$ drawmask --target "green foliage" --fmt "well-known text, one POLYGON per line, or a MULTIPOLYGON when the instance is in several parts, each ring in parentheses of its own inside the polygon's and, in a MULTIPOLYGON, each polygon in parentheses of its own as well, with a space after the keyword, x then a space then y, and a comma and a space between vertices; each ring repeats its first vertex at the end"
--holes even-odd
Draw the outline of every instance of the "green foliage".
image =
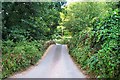
POLYGON ((91 61, 95 59, 90 58, 91 63, 92 63, 94 64, 88 64, 95 67, 95 69, 91 69, 92 71, 95 70, 95 73, 101 77, 111 77, 109 78, 116 77, 120 77, 119 73, 119 69, 120 57, 119 53, 118 49, 119 51, 119 46, 120 44, 118 42, 120 30, 119 32, 119 28, 120 29, 119 25, 120 19, 120 14, 119 16, 118 11, 120 10, 116 9, 113 11, 112 12, 112 13, 108 15, 108 17, 103 21, 104 20, 100 21, 101 23, 97 26, 96 27, 97 30, 96 31, 94 35, 95 36, 97 36, 96 43, 94 45, 99 43, 99 44, 101 47, 102 48, 98 50, 92 57, 96 57, 94 58, 98 60, 96 61, 98 62, 94 63, 93 62, 91 61), (104 75, 101 75, 102 74, 104 75))
POLYGON ((120 70, 119 72, 120 66, 120 59, 119 50, 120 42, 119 44, 120 30, 120 10, 118 7, 114 7, 119 4, 118 3, 114 3, 110 2, 112 3, 75 3, 71 5, 66 8, 67 14, 63 13, 67 16, 65 22, 64 20, 63 24, 67 29, 73 33, 73 37, 72 38, 68 44, 70 49, 70 53, 76 60, 81 66, 83 69, 87 69, 89 71, 87 72, 94 73, 95 75, 95 77, 102 78, 120 78, 120 70))
POLYGON ((59 11, 61 10, 61 6, 59 2, 54 2, 56 3, 50 2, 43 3, 37 2, 38 3, 32 2, 33 3, 25 2, 20 2, 22 3, 14 2, 4 2, 6 3, 2 3, 3 17, 2 24, 3 22, 3 33, 2 37, 4 40, 8 40, 9 39, 15 41, 13 42, 21 41, 27 39, 32 40, 36 39, 37 40, 42 39, 51 38, 51 36, 54 32, 54 31, 56 28, 60 19, 59 11))
POLYGON ((69 4, 67 8, 64 9, 67 11, 64 11, 65 19, 63 19, 63 25, 67 28, 74 34, 84 29, 86 29, 86 27, 92 27, 92 24, 91 23, 93 18, 97 18, 99 16, 97 15, 104 17, 107 13, 106 9, 107 10, 110 8, 105 4, 107 3, 92 2, 86 3, 88 2, 84 3, 76 2, 75 3, 71 3, 70 6, 69 4))
POLYGON ((21 2, 3 2, 2 5, 2 37, 3 41, 2 48, 2 56, 3 62, 2 60, 3 72, 3 76, 1 77, 5 78, 17 71, 21 71, 21 70, 26 68, 31 65, 35 64, 41 57, 44 51, 44 48, 43 43, 48 39, 52 38, 52 34, 53 35, 56 28, 59 23, 60 19, 60 15, 59 13, 61 10, 61 6, 60 2, 21 2))
POLYGON ((34 65, 41 57, 44 51, 43 44, 45 43, 42 41, 34 41, 30 42, 26 41, 18 42, 15 44, 14 45, 13 41, 9 41, 11 40, 7 41, 4 41, 3 43, 2 50, 3 54, 2 56, 3 60, 2 61, 3 69, 2 67, 3 71, 3 75, 2 73, 3 77, 2 75, 3 78, 7 77, 15 72, 26 68, 31 65, 34 65))

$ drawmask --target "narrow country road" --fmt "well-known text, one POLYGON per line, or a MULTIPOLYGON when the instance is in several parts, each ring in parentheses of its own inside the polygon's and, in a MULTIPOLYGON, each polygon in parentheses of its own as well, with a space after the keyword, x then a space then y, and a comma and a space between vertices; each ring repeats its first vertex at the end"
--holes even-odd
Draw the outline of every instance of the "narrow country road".
POLYGON ((73 62, 69 54, 68 53, 67 46, 65 45, 51 45, 47 50, 44 57, 43 57, 41 61, 39 61, 38 65, 37 65, 32 68, 28 70, 17 74, 12 76, 12 77, 9 78, 85 78, 86 76, 81 72, 80 71, 77 67, 73 62))

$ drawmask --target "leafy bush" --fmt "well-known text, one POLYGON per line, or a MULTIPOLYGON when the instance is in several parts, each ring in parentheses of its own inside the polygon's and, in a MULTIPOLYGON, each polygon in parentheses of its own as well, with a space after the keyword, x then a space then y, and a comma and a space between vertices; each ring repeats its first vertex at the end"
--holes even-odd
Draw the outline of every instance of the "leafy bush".
POLYGON ((22 2, 20 3, 16 2, 12 1, 14 2, 8 2, 2 3, 2 24, 3 22, 2 29, 2 38, 3 42, 2 49, 2 56, 3 60, 2 64, 3 74, 3 78, 5 78, 17 71, 18 71, 36 63, 40 57, 41 57, 44 50, 44 41, 50 39, 55 32, 56 29, 59 24, 60 18, 60 13, 58 13, 62 10, 61 7, 64 3, 65 2, 48 2, 44 3, 38 2, 37 3, 31 2, 22 2), (45 40, 43 41, 40 40, 45 40))
POLYGON ((120 19, 119 10, 117 9, 115 10, 110 14, 108 16, 103 22, 101 20, 100 23, 101 24, 97 23, 100 25, 96 26, 96 28, 97 30, 95 34, 93 35, 98 37, 96 37, 96 43, 94 45, 98 44, 101 45, 101 49, 98 49, 96 53, 94 54, 93 55, 90 59, 90 63, 93 63, 88 65, 90 66, 94 66, 96 68, 94 69, 90 69, 93 71, 100 77, 108 77, 106 78, 110 77, 111 78, 116 77, 120 77, 119 70, 120 57, 119 53, 118 49, 119 51, 119 46, 120 44, 118 44, 119 35, 119 31, 120 27, 117 25, 119 25, 118 23, 120 19), (97 60, 94 64, 93 61, 94 59, 94 61, 97 60), (92 58, 94 57, 95 59, 92 58))
MULTIPOLYGON (((95 74, 94 77, 103 78, 120 78, 120 64, 119 66, 120 62, 119 47, 120 46, 119 41, 120 37, 119 32, 120 34, 120 28, 119 24, 120 20, 120 9, 116 8, 112 9, 111 7, 107 9, 103 8, 105 7, 100 7, 104 9, 105 9, 106 12, 105 15, 97 13, 97 11, 95 14, 98 14, 95 16, 93 15, 94 13, 94 10, 89 13, 87 13, 91 15, 88 17, 93 17, 87 21, 89 23, 84 23, 84 24, 79 20, 80 21, 77 25, 76 20, 78 19, 82 19, 82 21, 86 21, 82 18, 86 18, 86 15, 82 15, 85 13, 86 14, 84 10, 76 10, 82 14, 78 15, 76 13, 74 10, 75 10, 79 7, 78 2, 77 4, 73 4, 77 6, 77 7, 73 6, 70 6, 72 7, 68 9, 67 14, 68 18, 74 18, 72 19, 68 19, 68 21, 62 23, 72 32, 75 33, 70 41, 70 43, 68 43, 70 51, 71 56, 73 56, 76 61, 81 65, 82 69, 86 69, 89 72, 93 74, 95 74), (70 11, 72 13, 69 13, 69 9, 70 11), (81 28, 78 27, 82 26, 81 28), (78 16, 74 16, 75 15, 76 15, 78 16), (87 26, 83 26, 84 25, 85 25, 87 26), (71 10, 72 8, 73 10, 71 10), (79 24, 81 25, 78 25, 79 24), (77 29, 79 30, 76 30, 77 29)), ((93 4, 92 4, 89 6, 94 6, 95 10, 98 8, 93 4)), ((81 5, 84 7, 86 7, 87 2, 81 5)), ((88 7, 87 9, 90 9, 88 10, 89 12, 91 8, 88 7)), ((109 4, 112 6, 115 6, 111 4, 109 4)), ((90 3, 87 5, 88 6, 90 3)), ((106 6, 108 5, 107 3, 106 6)), ((100 4, 102 4, 101 2, 100 4)), ((80 8, 82 9, 82 7, 80 8)))
MULTIPOLYGON (((98 77, 107 78, 120 77, 119 73, 119 69, 120 65, 119 66, 120 61, 119 48, 118 38, 119 36, 119 31, 118 20, 120 19, 120 15, 118 15, 118 9, 117 9, 111 13, 104 21, 104 19, 96 24, 100 24, 99 25, 95 27, 92 31, 89 32, 89 37, 85 38, 87 36, 82 33, 79 41, 78 36, 77 39, 75 37, 73 38, 77 40, 74 44, 78 44, 77 47, 71 48, 72 50, 71 54, 72 52, 75 58, 76 57, 77 62, 81 64, 82 67, 88 69, 89 67, 89 72, 93 72, 97 75, 95 76, 98 77)), ((86 32, 85 32, 86 34, 88 33, 86 32)))
POLYGON ((3 69, 2 67, 3 71, 3 75, 2 77, 4 78, 9 76, 14 73, 14 72, 19 71, 26 68, 31 65, 34 65, 41 57, 44 51, 43 45, 43 41, 33 41, 31 42, 25 41, 14 43, 12 42, 14 41, 12 41, 8 40, 10 41, 5 41, 4 40, 2 49, 3 53, 2 58, 3 58, 2 63, 3 69))
POLYGON ((26 39, 35 40, 39 40, 44 39, 44 40, 49 38, 50 39, 54 33, 55 30, 57 26, 60 19, 59 13, 61 10, 61 3, 59 2, 48 2, 44 3, 38 2, 37 3, 31 2, 24 2, 18 3, 20 2, 16 2, 12 1, 14 2, 3 2, 2 5, 2 21, 3 25, 2 32, 2 36, 3 40, 13 40, 15 42, 21 41, 26 39))

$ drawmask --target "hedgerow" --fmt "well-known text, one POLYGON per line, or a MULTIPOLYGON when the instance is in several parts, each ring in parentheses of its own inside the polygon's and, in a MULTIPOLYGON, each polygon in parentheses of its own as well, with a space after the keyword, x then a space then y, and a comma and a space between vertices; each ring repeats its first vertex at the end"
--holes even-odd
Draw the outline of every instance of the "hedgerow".
MULTIPOLYGON (((94 3, 89 3, 85 2, 87 3, 74 3, 72 7, 70 4, 70 7, 66 8, 67 14, 64 15, 68 15, 66 23, 64 20, 63 25, 67 27, 66 28, 72 32, 73 32, 72 38, 68 44, 69 45, 70 55, 75 59, 77 63, 81 65, 81 68, 86 70, 89 74, 94 74, 94 75, 90 77, 103 78, 120 78, 120 64, 120 59, 119 50, 120 42, 119 44, 120 36, 120 14, 120 10, 118 7, 113 9, 112 8, 115 5, 111 4, 110 5, 112 6, 107 6, 111 8, 106 8, 102 7, 101 8, 105 10, 106 13, 99 12, 99 13, 94 11, 97 9, 99 10, 99 5, 101 6, 102 4, 103 3, 98 4, 98 6, 94 5, 94 3), (85 7, 89 10, 86 13, 83 9, 83 7, 85 7), (90 13, 91 6, 94 6, 95 10, 92 9, 90 13), (89 16, 94 18, 87 18, 87 13, 89 16), (79 22, 78 23, 74 22, 74 21, 78 20, 79 18, 79 22), (83 13, 83 14, 78 15, 79 13, 78 12, 83 13), (76 15, 76 11, 72 11, 75 10, 77 10, 77 14, 76 15), (86 21, 84 24, 81 22, 86 21), (95 17, 94 13, 97 14, 95 17), (79 27, 83 27, 84 28, 79 28, 79 27), (82 7, 80 7, 81 5, 82 7), (80 9, 78 10, 76 9, 80 9), (86 15, 84 15, 85 13, 86 15), (72 13, 69 13, 70 12, 72 13)), ((109 5, 107 3, 103 6, 107 5, 105 6, 109 5)))
POLYGON ((3 79, 4 78, 8 77, 14 73, 27 68, 31 65, 33 65, 40 59, 44 52, 44 50, 43 46, 44 42, 42 41, 34 41, 30 42, 26 41, 18 42, 16 44, 9 40, 10 41, 5 41, 3 42, 2 51, 2 60, 3 58, 2 63, 2 72, 3 70, 2 75, 3 79))

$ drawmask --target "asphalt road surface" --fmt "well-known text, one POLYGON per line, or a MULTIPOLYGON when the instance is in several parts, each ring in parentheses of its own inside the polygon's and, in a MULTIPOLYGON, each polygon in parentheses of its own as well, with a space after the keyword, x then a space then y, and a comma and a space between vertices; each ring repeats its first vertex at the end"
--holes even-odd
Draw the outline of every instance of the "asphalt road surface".
POLYGON ((67 46, 65 45, 51 45, 46 51, 44 56, 38 63, 38 64, 27 70, 23 72, 19 73, 18 72, 15 76, 14 74, 12 77, 9 78, 86 78, 86 76, 80 71, 72 60, 69 54, 68 53, 67 46))

